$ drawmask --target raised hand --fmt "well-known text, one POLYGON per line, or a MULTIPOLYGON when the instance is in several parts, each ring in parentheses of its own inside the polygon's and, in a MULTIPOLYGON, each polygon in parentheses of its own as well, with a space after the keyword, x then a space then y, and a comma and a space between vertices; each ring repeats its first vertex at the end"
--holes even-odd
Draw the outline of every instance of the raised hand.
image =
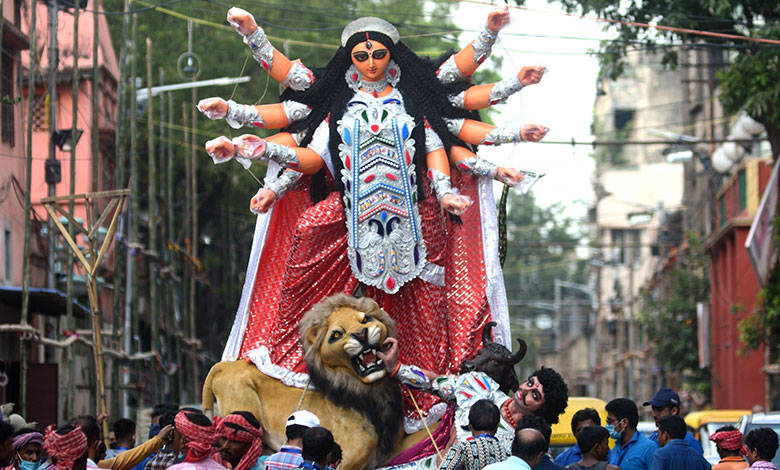
POLYGON ((441 198, 441 206, 448 212, 458 216, 463 214, 474 202, 468 196, 456 194, 447 194, 441 198))
POLYGON ((256 22, 252 14, 240 8, 235 7, 228 9, 227 20, 234 29, 240 34, 244 36, 247 36, 253 33, 258 27, 256 22))
POLYGON ((197 105, 197 109, 207 117, 212 120, 225 118, 228 112, 228 103, 224 99, 217 97, 213 97, 200 100, 197 105))
POLYGON ((523 66, 517 76, 520 82, 524 87, 539 83, 542 77, 546 70, 545 66, 523 66))
POLYGON ((269 189, 265 188, 261 188, 254 197, 253 196, 250 202, 250 211, 256 214, 266 213, 277 199, 277 197, 275 193, 269 189))
POLYGON ((524 176, 521 172, 517 170, 512 168, 502 167, 497 167, 496 172, 494 178, 508 186, 515 186, 523 180, 524 176))
POLYGON ((508 5, 502 4, 496 8, 488 14, 487 22, 486 26, 490 31, 497 32, 509 23, 510 18, 508 5))
POLYGON ((234 146, 230 139, 224 136, 220 136, 215 139, 206 142, 205 147, 207 152, 212 158, 215 164, 223 163, 233 158, 236 154, 234 146))
POLYGON ((541 140, 546 134, 549 130, 549 128, 544 126, 533 124, 527 124, 522 127, 520 131, 520 135, 523 141, 530 142, 537 142, 541 140))
POLYGON ((244 135, 234 138, 232 142, 236 153, 238 156, 250 159, 257 159, 261 158, 265 155, 267 146, 265 140, 255 135, 249 134, 244 134, 244 135))

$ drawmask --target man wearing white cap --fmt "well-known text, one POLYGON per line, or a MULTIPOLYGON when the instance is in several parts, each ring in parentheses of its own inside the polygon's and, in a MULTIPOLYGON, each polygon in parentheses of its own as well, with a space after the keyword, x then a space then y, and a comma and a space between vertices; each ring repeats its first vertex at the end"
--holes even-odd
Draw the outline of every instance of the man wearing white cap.
POLYGON ((319 426, 320 422, 317 416, 310 412, 305 410, 300 410, 293 413, 288 417, 286 425, 286 444, 281 447, 280 451, 268 457, 264 462, 265 470, 292 470, 298 468, 303 461, 302 454, 302 437, 305 431, 311 428, 319 426))

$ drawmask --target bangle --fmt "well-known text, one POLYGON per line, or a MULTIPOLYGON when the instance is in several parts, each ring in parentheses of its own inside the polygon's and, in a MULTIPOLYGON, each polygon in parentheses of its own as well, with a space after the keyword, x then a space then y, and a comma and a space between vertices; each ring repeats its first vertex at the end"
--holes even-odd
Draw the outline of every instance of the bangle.
POLYGON ((400 369, 401 368, 401 364, 399 360, 394 369, 391 373, 390 375, 391 377, 395 377, 400 369))

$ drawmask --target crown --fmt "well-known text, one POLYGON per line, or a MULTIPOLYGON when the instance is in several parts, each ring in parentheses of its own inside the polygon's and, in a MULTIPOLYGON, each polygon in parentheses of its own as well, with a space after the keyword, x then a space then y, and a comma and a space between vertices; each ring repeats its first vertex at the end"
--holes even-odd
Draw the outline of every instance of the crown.
POLYGON ((341 35, 341 43, 342 47, 346 46, 347 42, 354 34, 364 32, 377 32, 387 35, 393 42, 393 44, 397 44, 400 39, 400 35, 396 27, 387 21, 376 17, 362 17, 350 22, 344 29, 341 35))

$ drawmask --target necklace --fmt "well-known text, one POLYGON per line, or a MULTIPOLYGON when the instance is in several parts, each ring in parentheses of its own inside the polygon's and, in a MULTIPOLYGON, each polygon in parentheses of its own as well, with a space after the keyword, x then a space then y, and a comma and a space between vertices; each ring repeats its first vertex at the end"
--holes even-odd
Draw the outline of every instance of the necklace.
POLYGON ((508 399, 503 406, 505 413, 506 411, 506 416, 507 420, 512 427, 512 428, 516 428, 517 425, 510 411, 509 407, 511 400, 512 399, 508 399))
POLYGON ((376 98, 380 92, 384 91, 388 84, 388 82, 386 78, 379 79, 381 80, 370 82, 372 81, 362 80, 360 86, 364 91, 372 95, 376 98))

